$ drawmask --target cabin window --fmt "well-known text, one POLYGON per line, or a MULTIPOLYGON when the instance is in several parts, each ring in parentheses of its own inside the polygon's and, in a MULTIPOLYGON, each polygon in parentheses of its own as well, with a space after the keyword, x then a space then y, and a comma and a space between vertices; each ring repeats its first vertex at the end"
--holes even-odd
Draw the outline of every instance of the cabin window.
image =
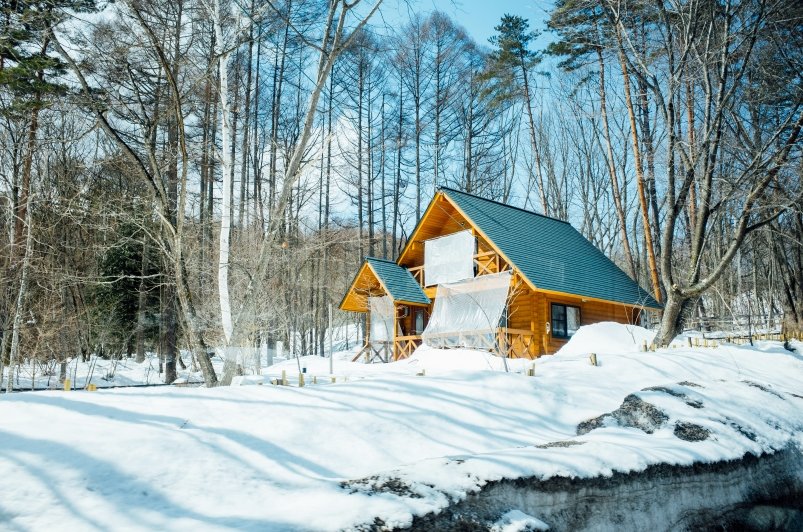
POLYGON ((580 325, 580 308, 578 307, 555 303, 551 303, 551 328, 552 336, 556 338, 569 338, 576 332, 580 325))
POLYGON ((414 329, 414 335, 419 335, 423 332, 424 328, 424 316, 425 318, 424 312, 425 312, 423 308, 418 308, 414 310, 414 317, 413 321, 414 329))

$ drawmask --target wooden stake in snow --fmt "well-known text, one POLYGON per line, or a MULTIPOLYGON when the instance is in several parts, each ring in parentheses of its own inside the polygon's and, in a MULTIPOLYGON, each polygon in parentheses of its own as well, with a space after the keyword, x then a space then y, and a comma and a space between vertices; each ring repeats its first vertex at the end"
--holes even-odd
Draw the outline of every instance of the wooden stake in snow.
POLYGON ((287 383, 286 370, 282 370, 281 384, 286 387, 287 383))
POLYGON ((300 374, 299 372, 298 386, 299 388, 304 387, 305 383, 304 377, 304 373, 302 371, 300 374))
POLYGON ((329 371, 330 375, 333 374, 333 339, 332 316, 332 303, 330 303, 328 309, 328 322, 329 344, 329 371))
POLYGON ((647 345, 647 341, 645 340, 643 340, 642 346, 642 350, 643 352, 647 352, 648 348, 647 345))
POLYGON ((589 358, 591 365, 595 366, 599 365, 597 363, 597 357, 595 353, 591 353, 589 357, 589 358))

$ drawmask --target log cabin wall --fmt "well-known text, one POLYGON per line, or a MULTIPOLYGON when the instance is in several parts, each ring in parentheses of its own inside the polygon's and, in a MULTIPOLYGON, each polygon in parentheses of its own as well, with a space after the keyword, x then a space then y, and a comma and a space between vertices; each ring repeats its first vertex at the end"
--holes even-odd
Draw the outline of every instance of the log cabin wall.
POLYGON ((530 356, 535 356, 554 353, 567 343, 567 339, 553 337, 551 329, 551 303, 558 303, 580 308, 581 326, 606 321, 610 321, 625 324, 638 324, 640 310, 635 307, 612 303, 597 301, 583 300, 583 298, 552 294, 536 291, 525 288, 515 293, 510 302, 508 315, 507 328, 519 330, 530 330, 537 339, 538 352, 532 352, 530 356), (547 323, 550 323, 550 332, 547 334, 547 323))
POLYGON ((593 300, 585 300, 581 298, 540 292, 536 292, 534 299, 536 308, 534 315, 537 322, 536 331, 542 335, 542 344, 545 353, 552 354, 566 344, 568 340, 554 337, 550 328, 550 333, 546 333, 546 324, 551 322, 551 303, 558 303, 580 308, 580 321, 582 326, 600 322, 609 321, 625 324, 636 324, 639 320, 639 309, 631 306, 593 300))

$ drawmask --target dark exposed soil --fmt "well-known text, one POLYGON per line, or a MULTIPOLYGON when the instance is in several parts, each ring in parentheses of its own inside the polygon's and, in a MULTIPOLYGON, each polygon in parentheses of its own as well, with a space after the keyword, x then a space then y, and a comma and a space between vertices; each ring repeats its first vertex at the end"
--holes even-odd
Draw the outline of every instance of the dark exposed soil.
POLYGON ((761 530, 803 530, 803 477, 798 473, 803 461, 799 449, 789 448, 773 454, 757 456, 748 453, 738 460, 686 466, 654 465, 641 472, 615 473, 611 476, 582 479, 556 477, 545 480, 529 478, 491 482, 480 491, 438 513, 415 518, 409 530, 422 531, 438 530, 446 532, 488 530, 499 517, 511 509, 518 509, 545 521, 552 530, 761 530))
POLYGON ((583 435, 595 429, 615 424, 624 427, 637 428, 650 435, 659 428, 669 419, 666 413, 654 405, 643 400, 638 396, 631 394, 624 399, 620 407, 613 411, 580 423, 577 428, 577 435, 583 435))
POLYGON ((710 435, 710 431, 699 425, 688 422, 678 421, 675 425, 673 433, 677 437, 682 440, 694 442, 701 441, 708 439, 710 435))

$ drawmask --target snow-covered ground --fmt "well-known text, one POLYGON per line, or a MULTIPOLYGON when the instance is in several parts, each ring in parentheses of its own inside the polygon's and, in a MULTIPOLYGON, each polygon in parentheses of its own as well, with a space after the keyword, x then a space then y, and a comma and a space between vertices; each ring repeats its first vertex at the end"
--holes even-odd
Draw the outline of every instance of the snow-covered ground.
MULTIPOLYGON (((79 357, 73 357, 67 362, 65 374, 73 389, 85 389, 90 382, 99 388, 130 386, 157 385, 164 383, 164 376, 160 371, 160 360, 156 353, 149 352, 142 363, 137 363, 134 358, 104 358, 93 354, 83 360, 79 357)), ((15 369, 14 390, 31 390, 62 389, 59 377, 59 365, 54 361, 45 364, 25 362, 15 369)), ((289 360, 295 360, 292 350, 280 345, 269 357, 267 346, 260 349, 230 349, 228 355, 236 357, 246 377, 263 375, 269 366, 289 360)), ((358 331, 353 325, 334 327, 332 343, 335 352, 334 361, 350 362, 360 347, 357 343, 358 331)), ((190 353, 184 352, 182 360, 186 368, 177 367, 177 383, 203 383, 203 377, 198 368, 193 366, 190 353)), ((222 375, 224 363, 224 353, 214 352, 212 362, 218 374, 222 375)), ((8 374, 8 367, 4 367, 0 387, 4 392, 8 374)), ((296 338, 289 343, 300 345, 300 341, 296 338)), ((324 360, 320 357, 305 357, 309 359, 324 360)), ((328 373, 328 357, 325 364, 328 373)), ((261 380, 250 378, 250 382, 261 380)), ((292 379, 296 379, 297 369, 292 379)))
MULTIPOLYGON (((437 510, 490 482, 504 478, 568 476, 586 477, 641 470, 656 463, 679 464, 716 461, 803 444, 803 356, 785 350, 779 342, 761 342, 754 348, 739 346, 638 352, 647 330, 607 324, 583 327, 561 353, 534 361, 509 361, 507 373, 502 360, 477 351, 420 349, 411 359, 384 365, 352 364, 345 353, 335 363, 336 384, 320 384, 328 374, 328 360, 314 357, 286 361, 267 369, 263 381, 285 374, 297 377, 299 364, 320 382, 318 386, 241 386, 226 388, 154 388, 12 394, 0 400, 0 530, 185 529, 338 530, 380 520, 390 526, 408 525, 414 516, 437 510), (590 365, 587 354, 597 353, 598 366, 590 365)), ((524 518, 513 512, 497 524, 502 530, 524 518)))

